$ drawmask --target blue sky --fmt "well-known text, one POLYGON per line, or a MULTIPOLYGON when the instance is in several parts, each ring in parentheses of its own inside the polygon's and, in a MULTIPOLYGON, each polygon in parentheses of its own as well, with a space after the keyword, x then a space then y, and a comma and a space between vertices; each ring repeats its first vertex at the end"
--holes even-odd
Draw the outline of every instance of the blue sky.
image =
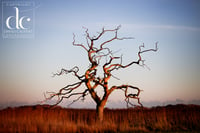
MULTIPOLYGON (((151 70, 137 66, 133 66, 123 71, 115 72, 120 79, 120 81, 112 79, 112 84, 118 84, 122 83, 135 85, 144 90, 141 95, 141 100, 145 102, 152 101, 166 102, 167 101, 174 101, 177 99, 181 99, 185 101, 196 100, 200 100, 200 70, 199 72, 200 64, 199 54, 200 48, 200 1, 196 0, 110 0, 95 1, 87 0, 61 0, 57 1, 53 0, 35 0, 34 13, 35 13, 34 22, 34 38, 14 39, 4 39, 1 35, 0 40, 0 103, 2 104, 14 101, 21 102, 35 103, 44 99, 43 92, 53 90, 57 90, 65 85, 74 81, 70 75, 66 76, 52 78, 52 73, 57 71, 64 67, 69 69, 76 65, 81 67, 81 73, 88 67, 87 54, 80 48, 72 46, 73 36, 73 32, 77 36, 76 40, 79 42, 84 42, 84 30, 82 26, 88 27, 90 34, 96 34, 103 26, 106 28, 114 28, 119 25, 123 26, 119 31, 119 36, 130 36, 136 38, 132 40, 119 41, 112 44, 111 49, 122 52, 124 59, 124 63, 136 58, 136 53, 140 44, 144 43, 147 48, 153 47, 155 42, 159 42, 159 51, 155 53, 148 53, 143 56, 151 70)), ((123 102, 124 98, 119 92, 115 92, 108 101, 123 102)), ((92 101, 88 95, 87 101, 92 101)), ((2 19, 1 25, 6 24, 2 19)), ((13 13, 12 10, 6 14, 13 13)))

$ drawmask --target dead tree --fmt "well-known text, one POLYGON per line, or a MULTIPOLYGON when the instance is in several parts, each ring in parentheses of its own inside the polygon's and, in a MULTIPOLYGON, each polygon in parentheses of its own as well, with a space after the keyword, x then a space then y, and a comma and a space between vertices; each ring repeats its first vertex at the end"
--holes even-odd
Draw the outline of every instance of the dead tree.
POLYGON ((73 40, 72 44, 79 47, 83 48, 87 54, 89 62, 89 67, 82 76, 78 74, 79 70, 78 65, 69 70, 63 68, 60 72, 53 75, 58 76, 71 73, 78 79, 78 82, 68 85, 62 88, 57 92, 47 92, 48 96, 47 95, 46 100, 52 99, 52 98, 56 97, 59 99, 55 105, 59 104, 63 99, 67 99, 73 96, 77 96, 73 103, 86 96, 89 94, 96 103, 96 109, 98 118, 101 122, 103 119, 103 111, 109 96, 114 90, 122 90, 124 94, 127 105, 134 105, 130 101, 130 99, 136 99, 138 104, 142 106, 139 96, 141 91, 139 88, 131 85, 125 85, 125 84, 118 86, 113 86, 109 87, 109 81, 112 76, 112 72, 117 70, 122 69, 129 67, 134 64, 145 66, 144 60, 142 58, 141 54, 151 51, 157 51, 157 42, 154 47, 156 48, 143 50, 144 48, 144 44, 139 46, 139 50, 137 54, 138 55, 138 59, 129 63, 124 65, 122 62, 122 56, 114 56, 114 53, 109 49, 111 48, 106 47, 109 43, 115 40, 134 39, 130 37, 126 37, 120 38, 118 37, 118 33, 120 26, 117 27, 117 28, 109 30, 102 28, 102 31, 96 36, 91 37, 89 33, 87 28, 83 28, 85 29, 86 42, 88 43, 86 45, 75 42, 75 36, 73 33, 73 40), (114 35, 112 38, 102 42, 100 45, 94 44, 108 32, 114 35), (103 70, 103 76, 101 77, 97 76, 97 71, 100 65, 103 70), (99 87, 102 87, 104 93, 102 97, 99 96, 96 91, 99 87), (82 86, 83 84, 86 89, 81 92, 74 91, 82 86), (136 94, 128 93, 128 89, 132 89, 136 90, 136 94))

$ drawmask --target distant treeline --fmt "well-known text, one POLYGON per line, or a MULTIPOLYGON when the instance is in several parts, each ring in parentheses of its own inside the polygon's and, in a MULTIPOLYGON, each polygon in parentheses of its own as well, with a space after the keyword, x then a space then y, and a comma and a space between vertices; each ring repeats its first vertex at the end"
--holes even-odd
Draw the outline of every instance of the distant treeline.
POLYGON ((99 123, 96 117, 96 111, 92 109, 67 109, 59 107, 53 107, 46 105, 37 105, 35 106, 26 106, 14 108, 9 108, 0 110, 0 132, 5 133, 13 133, 30 132, 37 133, 35 132, 48 133, 80 133, 84 132, 87 133, 94 132, 99 133, 104 132, 115 133, 142 132, 174 132, 178 133, 185 132, 196 132, 196 133, 200 131, 200 106, 196 105, 170 105, 163 107, 143 108, 121 109, 105 109, 104 116, 104 123, 99 123))

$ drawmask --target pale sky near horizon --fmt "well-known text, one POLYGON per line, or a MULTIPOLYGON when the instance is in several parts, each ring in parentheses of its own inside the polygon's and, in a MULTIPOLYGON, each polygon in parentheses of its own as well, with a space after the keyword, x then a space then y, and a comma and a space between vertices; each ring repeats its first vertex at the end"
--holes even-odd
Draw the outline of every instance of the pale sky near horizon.
MULTIPOLYGON (((200 1, 196 0, 103 0, 99 1, 85 0, 33 0, 34 4, 34 38, 24 39, 17 38, 15 39, 5 39, 0 35, 0 103, 17 102, 26 102, 31 103, 44 100, 43 92, 48 91, 54 91, 68 84, 73 82, 71 75, 51 78, 52 74, 63 68, 69 69, 76 65, 80 67, 80 72, 84 72, 88 65, 87 55, 81 48, 72 46, 73 36, 75 32, 77 42, 84 42, 84 31, 83 26, 88 28, 91 35, 101 31, 102 27, 114 29, 119 25, 123 26, 119 31, 119 36, 130 36, 136 38, 132 40, 117 41, 110 44, 112 49, 123 54, 123 59, 124 63, 129 62, 137 56, 138 46, 144 43, 147 48, 152 48, 157 41, 159 49, 157 53, 151 52, 143 55, 150 70, 135 65, 135 66, 115 72, 116 76, 120 77, 120 81, 113 79, 111 84, 131 84, 140 87, 143 91, 140 96, 142 101, 159 101, 163 102, 181 99, 185 101, 196 100, 200 100, 200 53, 200 1)), ((124 101, 124 95, 117 92, 111 95, 109 101, 124 101)), ((5 22, 1 19, 1 30, 5 22)), ((1 8, 1 18, 4 13, 1 8)), ((91 101, 90 95, 86 100, 91 101)), ((13 10, 7 13, 13 14, 13 10)))

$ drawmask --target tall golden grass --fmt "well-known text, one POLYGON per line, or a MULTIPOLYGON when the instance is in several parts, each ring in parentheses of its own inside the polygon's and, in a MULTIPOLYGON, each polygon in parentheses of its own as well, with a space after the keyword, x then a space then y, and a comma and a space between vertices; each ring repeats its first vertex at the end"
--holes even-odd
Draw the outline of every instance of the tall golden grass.
POLYGON ((9 108, 0 110, 0 132, 5 133, 11 133, 30 132, 37 133, 35 132, 48 133, 75 133, 84 132, 89 133, 93 132, 97 133, 106 132, 112 132, 110 133, 121 132, 125 133, 132 132, 192 132, 196 132, 200 131, 200 106, 194 105, 178 105, 174 106, 170 105, 165 107, 143 108, 125 109, 105 109, 104 116, 104 122, 100 124, 96 118, 96 114, 95 110, 89 109, 65 109, 60 107, 56 107, 52 108, 46 105, 37 105, 35 106, 27 106, 15 108, 9 108))

